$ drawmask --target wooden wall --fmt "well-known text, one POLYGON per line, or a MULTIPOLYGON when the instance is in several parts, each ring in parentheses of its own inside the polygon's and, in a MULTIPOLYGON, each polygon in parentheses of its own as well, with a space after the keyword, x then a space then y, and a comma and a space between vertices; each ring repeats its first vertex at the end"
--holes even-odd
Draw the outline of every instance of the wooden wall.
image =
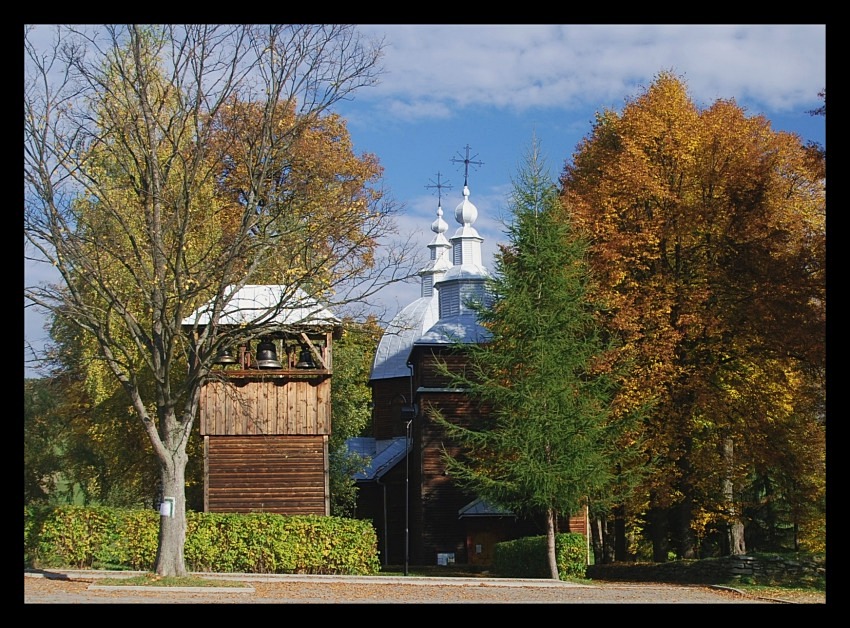
POLYGON ((587 536, 589 535, 589 531, 588 510, 586 505, 581 511, 568 517, 566 526, 561 526, 560 531, 563 532, 568 532, 581 534, 587 536))
POLYGON ((403 461, 381 478, 380 482, 368 482, 358 483, 357 507, 354 516, 359 519, 370 519, 376 531, 380 556, 383 565, 403 565, 405 556, 405 535, 406 471, 403 461))
POLYGON ((202 388, 199 411, 200 435, 327 435, 331 433, 330 409, 331 405, 331 377, 295 379, 279 376, 235 379, 209 382, 202 388))
POLYGON ((416 353, 422 360, 417 365, 417 385, 426 388, 433 388, 450 387, 452 384, 450 377, 441 373, 438 366, 438 362, 443 363, 454 372, 458 372, 462 371, 466 363, 466 359, 464 355, 455 351, 446 350, 437 356, 430 352, 417 350, 416 353))
POLYGON ((208 436, 204 437, 205 451, 205 512, 270 512, 288 515, 330 515, 327 461, 328 436, 324 435, 287 436, 208 436))
POLYGON ((517 538, 517 521, 512 517, 482 517, 464 519, 467 533, 466 548, 469 565, 490 566, 493 564, 496 543, 517 538))
POLYGON ((418 417, 417 439, 419 446, 416 451, 418 469, 421 474, 420 501, 413 509, 416 521, 414 527, 419 528, 415 545, 417 558, 426 564, 436 564, 437 553, 454 552, 456 563, 468 563, 465 522, 460 519, 457 511, 474 499, 474 495, 460 489, 445 472, 445 465, 442 458, 444 449, 452 455, 460 455, 461 450, 446 437, 442 428, 436 425, 427 415, 428 410, 432 408, 439 411, 447 420, 469 426, 471 416, 476 414, 468 395, 461 392, 447 393, 421 393, 419 399, 426 413, 418 417))
POLYGON ((372 381, 372 435, 379 439, 404 436, 406 429, 406 423, 401 417, 401 410, 403 405, 412 403, 411 394, 410 377, 400 377, 372 381))

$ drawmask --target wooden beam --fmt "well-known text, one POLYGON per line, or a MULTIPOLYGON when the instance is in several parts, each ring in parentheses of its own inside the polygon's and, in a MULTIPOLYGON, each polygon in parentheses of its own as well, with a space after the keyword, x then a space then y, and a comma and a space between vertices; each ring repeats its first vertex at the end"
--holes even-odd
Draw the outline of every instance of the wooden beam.
POLYGON ((209 436, 203 436, 204 460, 204 478, 203 501, 204 501, 203 508, 204 512, 209 512, 209 436))
POLYGON ((318 362, 322 369, 327 370, 327 366, 321 353, 309 338, 305 332, 300 332, 300 337, 302 340, 309 348, 315 357, 317 358, 318 362))

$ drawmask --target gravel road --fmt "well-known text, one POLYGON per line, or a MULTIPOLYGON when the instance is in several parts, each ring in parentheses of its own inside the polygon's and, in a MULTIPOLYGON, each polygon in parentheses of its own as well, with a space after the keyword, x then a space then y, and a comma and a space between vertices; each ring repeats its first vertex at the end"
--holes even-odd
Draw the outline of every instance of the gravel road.
POLYGON ((334 579, 318 576, 271 576, 238 578, 250 586, 244 590, 220 587, 207 591, 198 588, 188 589, 106 587, 98 584, 99 578, 76 574, 68 575, 24 573, 24 604, 103 604, 107 603, 158 604, 393 604, 537 604, 541 603, 670 604, 777 604, 781 602, 744 596, 736 591, 707 587, 641 583, 602 583, 590 586, 552 581, 513 581, 497 579, 455 578, 449 579, 421 578, 385 578, 351 577, 334 579))

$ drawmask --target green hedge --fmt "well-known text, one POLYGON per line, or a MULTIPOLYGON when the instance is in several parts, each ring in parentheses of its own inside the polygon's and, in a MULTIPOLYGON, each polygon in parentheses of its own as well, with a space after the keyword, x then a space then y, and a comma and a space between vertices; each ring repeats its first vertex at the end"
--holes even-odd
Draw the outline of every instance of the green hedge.
MULTIPOLYGON (((510 541, 497 543, 494 548, 493 571, 501 577, 527 578, 550 578, 546 536, 533 536, 510 541)), ((583 535, 575 533, 564 533, 555 535, 556 554, 559 576, 561 580, 573 578, 584 579, 587 567, 587 541, 583 535)))
MULTIPOLYGON (((238 514, 200 513, 191 511, 187 513, 187 535, 184 554, 187 570, 196 572, 284 573, 370 575, 380 572, 376 533, 370 521, 320 516, 288 516, 266 513, 238 514)), ((24 567, 120 569, 150 571, 154 569, 158 542, 160 515, 156 511, 92 507, 63 506, 54 508, 25 508, 24 535, 24 567)))

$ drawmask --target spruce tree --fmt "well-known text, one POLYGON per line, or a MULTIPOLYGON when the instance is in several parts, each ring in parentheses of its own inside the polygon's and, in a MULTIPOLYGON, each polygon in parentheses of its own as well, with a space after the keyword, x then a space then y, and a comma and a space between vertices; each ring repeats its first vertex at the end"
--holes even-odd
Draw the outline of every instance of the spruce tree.
POLYGON ((558 191, 547 173, 538 141, 534 138, 514 181, 509 206, 512 216, 506 232, 508 243, 496 254, 491 285, 492 302, 475 307, 480 322, 493 334, 490 342, 462 347, 470 359, 464 373, 447 373, 483 407, 491 408, 481 423, 471 426, 454 425, 438 414, 434 418, 466 453, 461 459, 445 455, 447 471, 454 481, 490 502, 528 516, 546 516, 550 577, 559 579, 555 550, 556 517, 579 512, 591 495, 598 494, 612 481, 617 434, 609 407, 614 388, 614 376, 603 367, 609 348, 596 323, 592 305, 587 302, 588 270, 585 264, 586 244, 563 219, 558 191))

